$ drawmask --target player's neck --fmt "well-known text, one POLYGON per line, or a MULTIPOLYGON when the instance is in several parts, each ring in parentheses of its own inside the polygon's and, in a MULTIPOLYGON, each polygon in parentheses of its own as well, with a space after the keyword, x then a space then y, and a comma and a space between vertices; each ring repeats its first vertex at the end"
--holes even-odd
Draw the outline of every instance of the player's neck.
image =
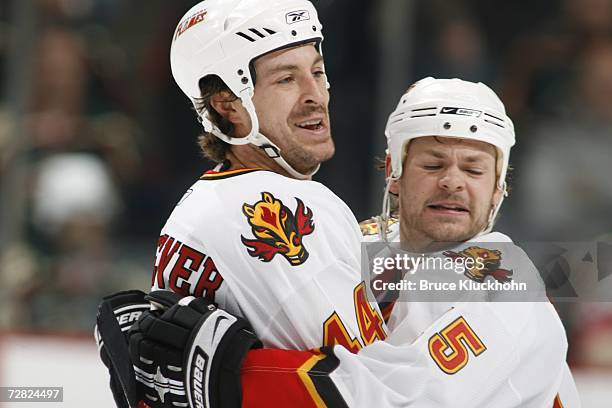
POLYGON ((424 234, 408 229, 403 229, 400 223, 400 236, 401 248, 406 251, 417 253, 429 253, 438 252, 453 247, 455 243, 451 242, 446 242, 436 241, 424 234))
POLYGON ((280 166, 277 162, 270 158, 258 148, 252 145, 235 145, 227 152, 226 157, 231 163, 229 170, 232 170, 244 168, 257 168, 272 171, 287 177, 292 177, 287 171, 280 166))

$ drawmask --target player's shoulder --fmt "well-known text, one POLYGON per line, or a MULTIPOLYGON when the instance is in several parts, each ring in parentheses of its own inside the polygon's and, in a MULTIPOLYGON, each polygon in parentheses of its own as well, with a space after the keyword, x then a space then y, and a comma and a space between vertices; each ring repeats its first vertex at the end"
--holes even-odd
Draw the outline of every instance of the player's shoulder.
POLYGON ((268 170, 256 169, 240 169, 236 170, 208 172, 201 176, 183 195, 174 208, 165 226, 190 232, 202 236, 208 235, 204 231, 217 231, 235 228, 240 229, 248 225, 240 222, 249 212, 273 214, 280 210, 309 214, 313 212, 317 219, 323 218, 328 225, 334 219, 336 225, 352 226, 355 230, 357 222, 346 204, 325 186, 315 181, 293 179, 268 170), (344 220, 344 224, 339 223, 344 220))
POLYGON ((507 243, 513 243, 512 239, 507 235, 497 231, 493 231, 488 233, 480 235, 471 239, 470 242, 483 242, 502 243, 506 242, 507 243))
POLYGON ((254 196, 258 197, 267 192, 274 196, 293 195, 304 200, 304 197, 333 200, 339 200, 336 195, 320 183, 304 180, 296 180, 268 170, 260 169, 238 169, 229 171, 211 172, 206 172, 192 185, 179 202, 179 204, 186 202, 197 203, 198 208, 204 208, 215 213, 221 213, 235 202, 243 202, 254 196))
MULTIPOLYGON (((359 226, 363 237, 362 240, 366 242, 376 242, 380 240, 379 236, 379 232, 380 224, 376 216, 365 220, 359 223, 359 226)), ((399 219, 394 217, 387 218, 387 240, 392 242, 399 240, 399 219)))
POLYGON ((262 193, 264 185, 270 190, 277 190, 282 182, 281 176, 271 172, 259 169, 236 169, 238 170, 218 171, 214 170, 206 172, 189 187, 175 205, 166 223, 165 229, 170 228, 192 232, 196 230, 213 230, 222 223, 227 225, 235 216, 236 208, 240 211, 250 191, 261 187, 262 193))
POLYGON ((201 190, 207 192, 213 191, 217 194, 224 194, 243 196, 246 192, 263 190, 292 192, 296 194, 315 194, 340 200, 329 188, 318 182, 310 180, 299 180, 282 175, 269 170, 261 169, 239 169, 230 171, 216 172, 207 172, 203 174, 195 185, 201 190))
POLYGON ((240 187, 267 185, 273 186, 282 185, 291 185, 292 179, 269 170, 257 168, 242 168, 233 170, 221 171, 208 171, 201 175, 196 184, 201 190, 214 190, 223 191, 228 189, 235 190, 239 193, 241 191, 236 189, 240 187))

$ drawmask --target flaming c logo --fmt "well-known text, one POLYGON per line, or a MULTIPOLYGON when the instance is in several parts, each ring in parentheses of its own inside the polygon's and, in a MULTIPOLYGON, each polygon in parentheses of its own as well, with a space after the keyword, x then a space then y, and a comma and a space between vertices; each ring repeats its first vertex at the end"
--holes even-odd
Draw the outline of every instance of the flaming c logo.
POLYGON ((482 283, 487 276, 491 276, 499 282, 504 283, 512 281, 513 270, 498 268, 501 264, 501 251, 497 250, 492 250, 475 246, 471 246, 459 252, 451 251, 444 251, 443 255, 454 259, 463 258, 471 258, 475 260, 480 259, 484 266, 482 269, 475 265, 473 268, 466 269, 464 275, 474 281, 482 283))
POLYGON ((296 198, 297 206, 294 215, 288 207, 270 193, 262 192, 262 199, 253 205, 243 204, 242 209, 256 239, 248 239, 241 235, 242 243, 247 247, 250 255, 258 258, 264 262, 269 262, 278 254, 282 255, 291 265, 302 265, 308 258, 309 254, 303 244, 303 237, 314 232, 313 213, 300 199, 296 198))

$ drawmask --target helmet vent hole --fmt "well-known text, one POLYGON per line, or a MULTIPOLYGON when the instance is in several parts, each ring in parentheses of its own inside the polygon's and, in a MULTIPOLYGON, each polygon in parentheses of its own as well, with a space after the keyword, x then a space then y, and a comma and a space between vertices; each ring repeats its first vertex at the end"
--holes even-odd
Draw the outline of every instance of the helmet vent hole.
POLYGON ((247 33, 239 31, 235 33, 237 35, 251 42, 254 42, 260 38, 265 38, 269 35, 277 34, 275 30, 263 27, 258 28, 249 28, 247 33))
POLYGON ((245 73, 244 72, 242 69, 239 69, 237 72, 238 75, 241 76, 245 73))
POLYGON ((445 122, 443 125, 443 128, 447 130, 451 128, 451 124, 449 122, 445 122))
POLYGON ((312 30, 316 32, 317 30, 316 26, 312 26, 312 30))
POLYGON ((237 35, 251 42, 255 42, 256 40, 253 38, 252 38, 246 34, 245 34, 241 32, 236 32, 237 35))
POLYGON ((292 36, 296 36, 297 34, 298 33, 294 30, 292 30, 291 33, 292 36))
POLYGON ((413 114, 409 117, 413 118, 424 117, 432 116, 436 116, 436 107, 423 107, 425 108, 420 108, 412 109, 411 111, 413 114))
POLYGON ((247 84, 249 82, 247 77, 243 77, 241 80, 241 81, 243 84, 247 84))
POLYGON ((484 120, 486 122, 502 128, 506 128, 505 122, 503 119, 489 113, 485 112, 484 115, 485 115, 484 120))
POLYGON ((493 115, 486 112, 485 111, 484 115, 497 120, 499 121, 503 121, 503 119, 493 115))
POLYGON ((253 33, 254 34, 255 34, 261 38, 265 38, 265 35, 261 33, 261 32, 254 28, 249 28, 249 31, 253 33))
POLYGON ((505 126, 503 124, 499 123, 486 119, 484 121, 488 123, 492 124, 501 128, 505 128, 505 126))
POLYGON ((478 128, 476 125, 472 125, 470 128, 470 131, 473 133, 477 132, 478 128))

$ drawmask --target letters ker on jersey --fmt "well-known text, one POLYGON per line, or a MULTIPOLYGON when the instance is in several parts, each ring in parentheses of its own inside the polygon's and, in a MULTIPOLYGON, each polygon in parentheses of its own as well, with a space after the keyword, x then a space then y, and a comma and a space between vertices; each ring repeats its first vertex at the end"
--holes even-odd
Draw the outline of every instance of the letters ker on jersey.
POLYGON ((197 250, 166 234, 165 234, 159 237, 156 253, 156 260, 153 275, 153 284, 157 283, 158 289, 167 289, 164 280, 164 272, 167 271, 168 289, 185 296, 190 295, 197 297, 205 297, 214 302, 215 293, 223 282, 223 278, 218 271, 212 258, 197 250))
POLYGON ((258 258, 264 262, 270 262, 278 253, 294 266, 303 264, 308 258, 309 254, 303 243, 303 237, 312 233, 315 227, 312 219, 313 213, 300 199, 296 198, 297 206, 294 214, 281 200, 275 198, 271 193, 263 192, 261 200, 252 205, 245 203, 242 208, 243 212, 247 219, 255 239, 248 239, 241 235, 242 243, 247 247, 250 255, 258 258))

